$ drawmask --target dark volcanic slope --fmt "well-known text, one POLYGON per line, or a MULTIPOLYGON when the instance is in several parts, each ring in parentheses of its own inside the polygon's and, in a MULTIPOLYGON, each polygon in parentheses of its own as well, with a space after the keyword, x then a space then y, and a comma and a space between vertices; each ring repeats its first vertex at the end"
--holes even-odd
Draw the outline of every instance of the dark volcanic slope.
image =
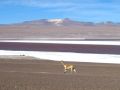
MULTIPOLYGON (((40 60, 40 61, 34 59, 33 61, 32 59, 28 60, 23 59, 21 60, 14 60, 0 59, 0 90, 119 90, 120 88, 120 72, 119 67, 120 69, 120 65, 105 64, 101 64, 83 63, 70 63, 76 65, 77 73, 69 73, 69 72, 65 74, 63 72, 63 67, 60 62, 52 61, 44 61, 40 60)), ((68 63, 67 61, 66 63, 68 63)))
POLYGON ((60 52, 71 52, 86 53, 92 53, 107 54, 120 54, 120 46, 108 45, 84 45, 80 44, 82 45, 74 44, 58 44, 42 43, 25 43, 9 42, 0 42, 0 49, 3 50, 12 50, 27 51, 51 51, 55 52, 53 51, 60 52))

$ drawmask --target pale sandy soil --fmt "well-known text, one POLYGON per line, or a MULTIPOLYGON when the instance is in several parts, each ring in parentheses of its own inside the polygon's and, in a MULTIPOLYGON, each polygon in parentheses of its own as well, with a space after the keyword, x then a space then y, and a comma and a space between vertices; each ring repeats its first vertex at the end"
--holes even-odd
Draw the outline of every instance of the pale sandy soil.
POLYGON ((17 57, 18 56, 11 56, 15 58, 5 58, 1 57, 0 60, 0 90, 119 90, 120 88, 120 65, 110 64, 104 64, 90 63, 72 62, 64 62, 76 65, 77 72, 76 73, 72 73, 68 72, 69 73, 63 73, 63 67, 59 61, 40 60, 33 58, 23 56, 19 56, 19 60, 17 57))

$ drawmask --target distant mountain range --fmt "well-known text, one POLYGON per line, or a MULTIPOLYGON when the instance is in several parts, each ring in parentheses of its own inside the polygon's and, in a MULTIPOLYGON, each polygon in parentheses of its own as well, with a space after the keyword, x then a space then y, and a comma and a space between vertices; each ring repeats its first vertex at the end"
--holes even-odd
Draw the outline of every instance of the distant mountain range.
POLYGON ((67 18, 63 19, 44 19, 31 21, 26 21, 21 24, 34 24, 45 25, 49 25, 62 26, 76 25, 92 25, 95 23, 89 22, 84 22, 74 21, 67 18))
POLYGON ((59 26, 72 25, 120 25, 120 23, 115 23, 110 21, 104 22, 95 23, 93 22, 85 22, 75 21, 68 18, 64 18, 66 19, 44 19, 29 21, 25 21, 20 23, 8 24, 0 24, 1 25, 12 25, 16 24, 14 25, 18 24, 17 25, 25 24, 29 24, 38 25, 36 24, 43 25, 54 25, 59 26))
POLYGON ((66 19, 44 19, 29 21, 25 21, 20 23, 8 24, 0 24, 0 39, 32 39, 49 38, 68 38, 91 39, 120 39, 120 23, 106 22, 97 23, 89 22, 85 22, 75 21, 68 18, 64 18, 66 19))

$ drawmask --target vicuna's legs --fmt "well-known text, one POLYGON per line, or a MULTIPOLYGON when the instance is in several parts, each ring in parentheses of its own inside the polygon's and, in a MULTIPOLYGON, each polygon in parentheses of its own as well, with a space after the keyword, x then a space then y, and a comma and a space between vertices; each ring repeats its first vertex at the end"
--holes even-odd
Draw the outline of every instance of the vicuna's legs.
POLYGON ((73 71, 76 72, 76 70, 77 69, 73 68, 73 71))

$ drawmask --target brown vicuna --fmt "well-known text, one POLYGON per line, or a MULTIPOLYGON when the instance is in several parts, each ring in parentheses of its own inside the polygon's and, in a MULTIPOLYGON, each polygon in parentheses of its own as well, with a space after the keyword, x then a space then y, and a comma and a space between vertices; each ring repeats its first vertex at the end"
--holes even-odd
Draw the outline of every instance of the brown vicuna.
POLYGON ((68 71, 72 72, 76 72, 76 70, 75 65, 69 64, 65 64, 62 60, 61 63, 63 65, 64 69, 64 73, 66 73, 68 71))

